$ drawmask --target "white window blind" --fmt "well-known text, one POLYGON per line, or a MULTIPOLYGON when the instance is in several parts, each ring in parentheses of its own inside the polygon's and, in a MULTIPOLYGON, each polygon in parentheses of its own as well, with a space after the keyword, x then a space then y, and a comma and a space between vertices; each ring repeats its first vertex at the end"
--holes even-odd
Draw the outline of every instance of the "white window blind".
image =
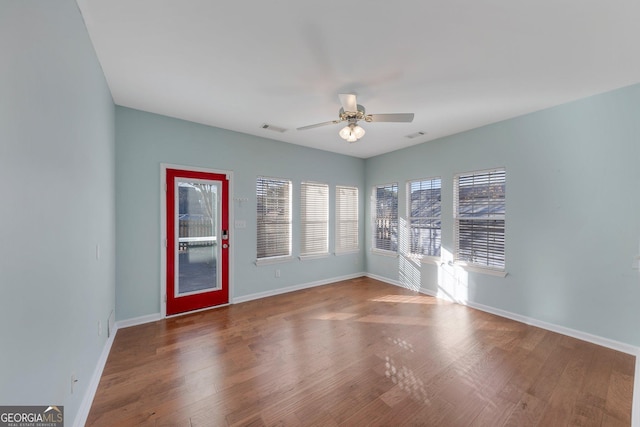
POLYGON ((373 237, 373 248, 379 250, 397 252, 398 246, 398 187, 396 183, 392 184, 374 187, 374 204, 373 209, 374 215, 373 219, 374 223, 373 237))
POLYGON ((329 190, 328 185, 319 183, 301 182, 301 245, 300 254, 303 256, 328 254, 328 206, 329 190))
POLYGON ((409 249, 411 254, 422 256, 428 256, 439 257, 441 246, 441 178, 433 178, 425 180, 417 180, 409 181, 407 186, 409 221, 409 249))
POLYGON ((336 253, 342 253, 352 251, 357 251, 359 248, 358 200, 358 187, 336 186, 336 242, 335 249, 336 253))
POLYGON ((272 178, 258 177, 256 186, 257 198, 257 259, 291 256, 291 181, 272 178))
POLYGON ((455 255, 456 260, 465 261, 471 264, 501 270, 505 269, 505 198, 506 176, 504 168, 488 171, 482 171, 460 174, 455 177, 454 192, 455 238, 456 242, 455 255))

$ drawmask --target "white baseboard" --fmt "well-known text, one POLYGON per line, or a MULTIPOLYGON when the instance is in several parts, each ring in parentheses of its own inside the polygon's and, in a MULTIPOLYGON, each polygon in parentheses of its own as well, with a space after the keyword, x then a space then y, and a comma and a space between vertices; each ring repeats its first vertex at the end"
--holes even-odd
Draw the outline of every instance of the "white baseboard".
POLYGON ((74 427, 81 427, 85 426, 92 404, 94 398, 97 391, 102 374, 118 329, 117 323, 112 332, 106 341, 101 354, 99 358, 88 386, 73 424, 74 427))
POLYGON ((341 281, 362 277, 367 275, 363 272, 349 275, 331 278, 319 281, 310 282, 294 286, 256 293, 234 298, 232 302, 235 304, 268 297, 301 290, 334 283, 341 281))
POLYGON ((153 313, 155 314, 146 315, 130 319, 123 320, 115 322, 117 329, 121 329, 133 326, 141 325, 142 324, 154 322, 162 319, 161 313, 153 313))
POLYGON ((365 275, 370 278, 390 284, 407 289, 409 289, 402 285, 399 281, 390 279, 385 277, 376 275, 371 273, 366 273, 365 275))

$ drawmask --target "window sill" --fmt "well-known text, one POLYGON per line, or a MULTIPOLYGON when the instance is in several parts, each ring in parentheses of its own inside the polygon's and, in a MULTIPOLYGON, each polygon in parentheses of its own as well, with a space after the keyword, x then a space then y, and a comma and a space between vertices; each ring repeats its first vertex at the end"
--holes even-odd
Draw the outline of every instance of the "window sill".
POLYGON ((453 262, 454 265, 463 269, 468 272, 472 272, 484 274, 503 278, 508 275, 507 271, 503 270, 494 269, 475 265, 470 265, 465 263, 457 262, 453 262))
POLYGON ((297 258, 302 261, 308 261, 306 260, 316 259, 327 258, 329 257, 329 253, 322 253, 320 254, 305 255, 301 255, 297 258))
POLYGON ((293 256, 285 256, 281 257, 274 257, 258 259, 255 260, 255 264, 256 266, 273 264, 287 262, 293 260, 293 256))
POLYGON ((428 256, 414 256, 409 258, 414 259, 422 264, 430 264, 437 265, 439 266, 442 262, 441 258, 440 257, 428 256))
POLYGON ((389 257, 394 257, 396 258, 400 255, 396 252, 392 251, 381 250, 377 249, 371 249, 371 253, 374 254, 389 257))

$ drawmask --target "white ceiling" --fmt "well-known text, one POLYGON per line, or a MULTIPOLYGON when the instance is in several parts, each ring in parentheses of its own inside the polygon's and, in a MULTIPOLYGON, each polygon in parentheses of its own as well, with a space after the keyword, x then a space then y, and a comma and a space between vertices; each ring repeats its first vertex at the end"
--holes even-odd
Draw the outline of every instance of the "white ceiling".
POLYGON ((640 82, 640 0, 514 0, 316 1, 286 0, 258 1, 186 0, 77 0, 116 104, 263 137, 365 158, 635 83, 640 82), (361 123, 368 133, 356 143, 349 144, 338 137, 339 124, 299 132, 295 128, 338 118, 338 93, 355 93, 369 113, 416 113, 413 123, 361 123), (288 129, 283 134, 260 128, 264 123, 288 129), (410 140, 405 136, 422 130, 427 135, 410 140))

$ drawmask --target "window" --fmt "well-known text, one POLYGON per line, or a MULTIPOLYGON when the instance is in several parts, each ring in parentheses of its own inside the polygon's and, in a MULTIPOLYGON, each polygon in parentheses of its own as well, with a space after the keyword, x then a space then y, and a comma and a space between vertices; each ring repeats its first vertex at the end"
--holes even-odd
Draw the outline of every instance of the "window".
POLYGON ((328 200, 329 194, 328 185, 316 183, 304 182, 301 185, 301 245, 300 254, 303 256, 328 254, 328 200))
POLYGON ((431 178, 433 179, 409 181, 407 185, 408 189, 409 235, 409 249, 411 254, 421 256, 439 257, 441 244, 441 178, 431 178))
POLYGON ((398 228, 398 187, 396 183, 374 187, 374 213, 373 211, 374 219, 373 248, 377 250, 397 252, 398 244, 397 234, 398 228))
POLYGON ((335 249, 336 253, 341 253, 359 250, 359 245, 358 202, 358 187, 336 186, 336 245, 335 249))
POLYGON ((455 260, 464 261, 470 264, 504 271, 505 265, 505 191, 506 177, 504 168, 495 170, 474 172, 461 174, 455 177, 454 188, 455 242, 455 260))
POLYGON ((257 198, 257 256, 258 260, 267 258, 291 256, 291 181, 272 178, 258 177, 256 186, 257 198))

